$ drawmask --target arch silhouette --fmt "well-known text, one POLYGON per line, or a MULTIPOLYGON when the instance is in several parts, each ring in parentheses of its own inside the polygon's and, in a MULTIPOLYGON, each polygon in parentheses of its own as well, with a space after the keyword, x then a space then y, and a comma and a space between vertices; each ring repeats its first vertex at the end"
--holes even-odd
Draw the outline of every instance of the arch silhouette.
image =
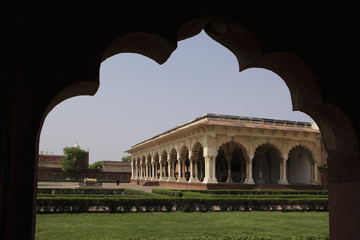
MULTIPOLYGON (((129 20, 129 16, 125 14, 116 19, 106 12, 94 21, 94 15, 84 13, 80 17, 89 21, 81 31, 77 31, 78 14, 64 18, 56 14, 34 19, 30 15, 37 15, 32 11, 20 11, 11 22, 11 27, 17 29, 15 35, 9 32, 11 53, 5 56, 16 67, 6 71, 2 99, 5 113, 1 119, 4 132, 2 133, 1 180, 1 220, 2 230, 0 234, 4 239, 34 239, 34 210, 36 183, 35 183, 39 136, 43 122, 48 112, 57 104, 70 97, 95 93, 98 87, 99 69, 102 57, 100 53, 106 52, 106 45, 122 36, 144 30, 168 41, 166 49, 154 46, 155 51, 146 52, 146 38, 141 36, 135 52, 150 56, 160 62, 164 61, 178 40, 192 36, 200 29, 205 29, 207 33, 230 50, 237 56, 240 68, 253 67, 262 67, 273 71, 283 78, 289 88, 294 110, 299 110, 311 116, 317 123, 323 135, 325 146, 328 152, 330 221, 331 239, 359 239, 360 233, 358 226, 360 169, 359 150, 359 129, 358 113, 351 107, 353 91, 350 79, 354 71, 345 72, 356 47, 349 39, 343 40, 356 26, 346 19, 342 22, 339 34, 334 34, 331 18, 326 14, 327 24, 319 23, 317 10, 309 14, 300 25, 296 23, 297 18, 303 15, 287 8, 284 15, 295 25, 287 32, 283 21, 272 20, 267 12, 275 14, 271 11, 258 11, 259 16, 269 17, 269 21, 257 20, 250 15, 227 6, 226 11, 203 7, 199 9, 186 7, 186 11, 175 12, 169 17, 153 10, 146 14, 142 12, 130 19, 135 21, 132 27, 124 24, 119 28, 119 22, 129 20), (54 24, 45 34, 33 23, 38 23, 40 18, 54 24), (50 75, 54 80, 52 86, 45 92, 39 90, 42 83, 48 83, 50 75), (341 54, 334 52, 334 59, 327 60, 329 47, 332 43, 341 54), (40 73, 36 65, 43 61, 44 56, 50 58, 40 73), (163 21, 154 21, 149 17, 159 14, 163 21), (104 32, 92 26, 106 26, 111 25, 104 32), (52 36, 59 36, 51 42, 41 41, 52 36), (348 94, 342 100, 337 97, 339 88, 341 94, 348 94), (59 26, 64 26, 64 35, 58 34, 59 26), (345 79, 343 86, 337 81, 332 82, 328 80, 345 79), (319 27, 324 28, 324 34, 317 34, 319 27), (148 17, 149 22, 144 21, 141 17, 148 17), (54 56, 47 54, 50 48, 54 56), (314 33, 314 37, 306 37, 314 33), (19 42, 20 36, 25 38, 19 42), (336 86, 336 91, 330 88, 336 86), (221 12, 221 16, 214 17, 221 12), (15 68, 17 74, 12 73, 15 68)), ((108 50, 107 57, 117 51, 108 50)), ((274 6, 272 10, 279 14, 274 6)), ((125 45, 132 44, 125 40, 125 45)))

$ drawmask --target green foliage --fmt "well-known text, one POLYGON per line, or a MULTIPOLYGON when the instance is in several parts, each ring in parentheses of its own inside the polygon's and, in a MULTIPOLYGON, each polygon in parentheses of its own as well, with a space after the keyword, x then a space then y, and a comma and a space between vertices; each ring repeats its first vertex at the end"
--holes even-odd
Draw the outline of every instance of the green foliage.
POLYGON ((77 147, 65 147, 63 150, 65 157, 60 160, 60 164, 62 165, 62 170, 63 172, 71 175, 71 174, 75 174, 79 172, 80 168, 84 163, 88 155, 88 152, 77 147))
POLYGON ((113 189, 72 189, 63 191, 56 190, 50 191, 41 190, 42 194, 38 193, 37 211, 42 213, 51 212, 79 212, 98 211, 113 212, 146 211, 150 212, 159 211, 178 211, 189 212, 198 211, 202 212, 215 211, 296 211, 328 211, 328 200, 326 196, 320 195, 239 195, 225 195, 205 194, 198 192, 176 190, 160 189, 153 190, 154 193, 147 193, 143 191, 127 189, 113 189))
POLYGON ((121 161, 124 162, 131 162, 131 155, 126 156, 122 157, 121 161))
POLYGON ((92 169, 102 169, 103 167, 103 161, 98 161, 96 162, 92 163, 94 164, 89 165, 89 168, 92 169))

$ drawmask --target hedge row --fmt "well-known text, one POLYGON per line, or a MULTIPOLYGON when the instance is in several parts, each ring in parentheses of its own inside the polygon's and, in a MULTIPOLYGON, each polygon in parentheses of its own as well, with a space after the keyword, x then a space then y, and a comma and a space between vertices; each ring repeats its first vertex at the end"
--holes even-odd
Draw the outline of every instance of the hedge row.
POLYGON ((198 194, 221 195, 231 195, 229 196, 238 195, 314 195, 327 196, 329 191, 325 190, 185 190, 163 189, 152 189, 153 193, 162 194, 166 194, 170 196, 176 196, 181 195, 185 193, 193 193, 194 195, 198 194))
POLYGON ((39 195, 149 195, 146 192, 139 190, 124 188, 115 189, 99 188, 38 188, 37 193, 39 195))
POLYGON ((111 212, 121 212, 144 211, 154 212, 155 211, 183 211, 187 212, 196 211, 274 211, 280 210, 285 211, 328 211, 328 200, 320 199, 254 199, 246 198, 247 199, 236 198, 232 199, 228 198, 159 198, 154 197, 128 198, 118 198, 84 197, 80 198, 62 197, 38 197, 37 202, 37 213, 66 212, 90 212, 94 211, 111 212))
POLYGON ((253 194, 251 193, 247 195, 245 194, 219 194, 213 191, 205 191, 207 192, 202 191, 184 190, 162 189, 153 189, 152 192, 159 195, 164 195, 170 197, 182 197, 191 198, 195 197, 196 198, 200 197, 223 198, 284 198, 288 199, 293 198, 308 198, 312 199, 316 198, 323 199, 327 199, 329 195, 321 194, 313 194, 306 192, 298 193, 296 192, 292 194, 288 192, 283 194, 280 192, 276 192, 276 194, 267 194, 267 192, 263 194, 253 194))

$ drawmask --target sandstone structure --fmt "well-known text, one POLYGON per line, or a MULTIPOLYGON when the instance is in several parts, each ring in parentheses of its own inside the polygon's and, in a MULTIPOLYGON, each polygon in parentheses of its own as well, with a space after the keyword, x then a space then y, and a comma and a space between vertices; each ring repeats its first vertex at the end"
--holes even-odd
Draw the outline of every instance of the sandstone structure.
POLYGON ((291 121, 210 114, 206 114, 187 123, 177 127, 137 144, 127 151, 132 155, 132 181, 158 181, 162 183, 178 183, 178 185, 202 183, 211 188, 213 184, 233 183, 246 184, 315 185, 323 184, 318 167, 326 165, 327 154, 324 150, 320 132, 315 124, 291 121))

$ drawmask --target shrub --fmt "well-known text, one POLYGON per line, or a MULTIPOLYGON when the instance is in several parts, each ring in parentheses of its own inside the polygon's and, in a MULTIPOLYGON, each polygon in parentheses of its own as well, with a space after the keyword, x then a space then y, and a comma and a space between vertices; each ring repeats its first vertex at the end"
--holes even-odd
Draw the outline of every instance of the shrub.
POLYGON ((176 198, 150 196, 146 195, 137 196, 108 196, 104 197, 100 196, 70 197, 59 196, 55 197, 51 196, 38 197, 37 208, 37 212, 77 212, 100 211, 119 212, 140 211, 183 211, 187 212, 196 211, 212 211, 215 209, 222 211, 272 211, 276 210, 289 211, 328 211, 328 201, 321 199, 278 199, 274 198, 268 199, 244 198, 209 198, 204 197, 200 198, 176 198))

